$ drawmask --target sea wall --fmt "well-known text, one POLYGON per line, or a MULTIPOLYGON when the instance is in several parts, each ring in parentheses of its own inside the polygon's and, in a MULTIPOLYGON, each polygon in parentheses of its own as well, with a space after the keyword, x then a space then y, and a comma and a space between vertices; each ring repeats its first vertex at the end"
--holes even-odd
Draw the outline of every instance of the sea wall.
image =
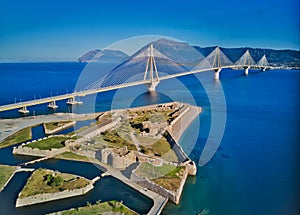
MULTIPOLYGON (((31 156, 44 157, 52 157, 67 151, 67 149, 66 147, 60 148, 53 148, 49 150, 41 150, 37 148, 26 147, 27 144, 50 138, 52 138, 54 135, 50 135, 49 137, 40 138, 40 139, 29 142, 24 143, 16 147, 13 147, 13 154, 27 155, 31 156)), ((62 135, 55 135, 56 136, 64 136, 62 135)))
MULTIPOLYGON (((99 128, 98 129, 97 125, 92 128, 88 129, 85 131, 84 132, 85 133, 82 138, 81 138, 76 141, 80 142, 78 143, 83 142, 92 138, 101 134, 101 132, 103 132, 114 127, 119 123, 119 119, 113 121, 112 122, 105 125, 99 128)), ((83 132, 80 132, 82 133, 79 133, 80 137, 81 136, 83 132)))
POLYGON ((189 176, 190 175, 196 175, 197 171, 197 168, 195 162, 190 159, 186 154, 182 148, 178 143, 182 135, 185 131, 195 119, 198 116, 202 109, 199 107, 189 105, 185 105, 180 111, 180 113, 177 118, 173 120, 170 125, 166 130, 168 134, 166 137, 171 144, 173 150, 177 156, 180 163, 183 163, 187 168, 189 176))
POLYGON ((170 123, 169 130, 172 134, 173 138, 178 142, 185 131, 195 119, 199 114, 201 112, 201 108, 199 107, 193 106, 186 104, 185 104, 183 108, 180 110, 180 114, 170 123))
POLYGON ((130 180, 133 181, 139 185, 152 191, 159 194, 160 195, 167 198, 171 201, 176 204, 179 204, 181 195, 183 190, 184 185, 186 181, 188 175, 188 170, 186 167, 182 177, 180 185, 176 192, 175 191, 171 191, 159 185, 144 177, 137 175, 134 170, 130 176, 130 180))
POLYGON ((56 155, 60 154, 66 151, 68 150, 64 147, 65 148, 55 149, 54 148, 49 150, 42 150, 35 148, 26 147, 18 146, 13 148, 13 154, 25 155, 41 157, 52 157, 56 155))
POLYGON ((33 196, 22 198, 18 197, 17 201, 16 202, 16 207, 20 207, 28 205, 32 205, 34 204, 46 202, 55 200, 67 198, 76 196, 83 195, 93 189, 94 185, 91 183, 84 188, 71 190, 67 190, 60 192, 52 193, 38 194, 33 196))
POLYGON ((54 134, 63 130, 71 127, 75 125, 76 123, 76 121, 72 121, 68 123, 65 123, 65 124, 54 129, 53 130, 47 129, 45 123, 43 125, 43 129, 44 127, 45 134, 49 135, 50 134, 54 134))

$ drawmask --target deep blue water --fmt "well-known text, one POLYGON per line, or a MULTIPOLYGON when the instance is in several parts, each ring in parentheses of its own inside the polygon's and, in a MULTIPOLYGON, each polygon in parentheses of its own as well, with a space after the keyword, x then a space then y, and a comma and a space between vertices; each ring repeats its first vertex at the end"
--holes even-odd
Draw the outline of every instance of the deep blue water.
MULTIPOLYGON (((171 203, 164 209, 163 214, 193 214, 204 208, 209 209, 211 215, 239 215, 266 214, 275 215, 288 214, 292 215, 300 214, 298 203, 300 187, 299 180, 300 175, 299 162, 299 113, 300 71, 289 71, 279 70, 263 72, 251 71, 246 78, 240 70, 223 70, 221 74, 221 82, 217 83, 213 81, 213 74, 209 72, 197 75, 200 80, 210 84, 212 88, 223 86, 227 107, 227 118, 225 132, 220 147, 211 161, 203 167, 198 166, 197 176, 189 178, 185 186, 180 205, 176 206, 171 203)), ((84 104, 76 108, 75 112, 84 112, 94 108, 98 111, 108 110, 112 108, 117 108, 163 102, 174 100, 185 102, 190 102, 190 94, 203 111, 200 116, 200 131, 196 144, 191 150, 190 155, 197 163, 207 138, 211 124, 211 107, 205 90, 194 76, 188 76, 175 80, 170 80, 160 83, 156 91, 161 93, 147 94, 145 86, 139 86, 117 91, 102 93, 97 96, 95 104, 88 106, 88 101, 93 101, 93 97, 82 98, 84 104), (183 87, 179 87, 178 83, 185 83, 183 87), (111 102, 112 97, 116 98, 111 102)), ((6 104, 16 101, 48 96, 72 91, 79 76, 85 65, 78 63, 45 63, 41 64, 0 64, 0 104, 6 104)), ((192 140, 197 126, 191 126, 183 136, 181 143, 184 146, 192 140)), ((28 108, 36 114, 52 113, 44 105, 28 108)), ((0 113, 0 117, 18 117, 19 113, 15 111, 10 111, 6 113, 0 113)), ((68 106, 62 101, 58 103, 60 107, 57 111, 69 112, 68 106)), ((95 70, 90 75, 90 81, 96 78, 101 71, 95 70)), ((3 156, 11 151, 6 149, 0 152, 3 156)))

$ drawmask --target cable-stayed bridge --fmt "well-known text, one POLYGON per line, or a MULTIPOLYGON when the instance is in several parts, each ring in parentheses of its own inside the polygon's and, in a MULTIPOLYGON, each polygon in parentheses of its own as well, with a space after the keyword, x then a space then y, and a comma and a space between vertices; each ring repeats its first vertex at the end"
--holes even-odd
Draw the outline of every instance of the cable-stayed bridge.
POLYGON ((202 72, 210 71, 214 71, 214 79, 218 80, 221 70, 225 68, 238 69, 243 69, 245 75, 249 75, 249 69, 258 69, 265 71, 272 68, 269 63, 265 55, 256 63, 248 50, 234 63, 225 55, 219 47, 217 47, 195 67, 191 70, 176 62, 175 62, 150 45, 150 46, 139 53, 133 56, 128 60, 120 64, 105 76, 89 85, 80 91, 66 94, 26 101, 10 104, 0 106, 0 112, 17 109, 22 113, 29 113, 26 107, 42 104, 48 104, 47 106, 54 109, 57 108, 56 101, 63 100, 67 100, 67 104, 72 105, 78 104, 83 102, 76 101, 76 97, 80 97, 112 90, 146 84, 149 92, 154 91, 156 87, 161 81, 169 79, 202 72))

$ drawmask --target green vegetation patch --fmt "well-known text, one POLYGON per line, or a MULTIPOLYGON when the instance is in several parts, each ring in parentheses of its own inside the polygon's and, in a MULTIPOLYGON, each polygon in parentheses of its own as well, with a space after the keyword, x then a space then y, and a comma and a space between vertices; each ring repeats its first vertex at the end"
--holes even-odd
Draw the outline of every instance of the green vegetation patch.
POLYGON ((2 189, 5 184, 9 179, 16 169, 16 167, 12 166, 4 165, 0 164, 0 190, 2 190, 2 189))
POLYGON ((87 206, 69 210, 65 211, 64 211, 60 214, 65 215, 84 215, 97 214, 101 214, 107 212, 119 212, 120 214, 129 215, 134 215, 138 214, 129 209, 124 205, 120 202, 114 200, 110 201, 100 203, 99 201, 95 204, 91 205, 88 201, 87 206))
POLYGON ((0 143, 0 148, 1 148, 16 144, 23 142, 25 142, 31 139, 32 138, 31 127, 27 127, 11 135, 2 141, 0 143))
POLYGON ((52 137, 38 141, 34 142, 24 145, 24 147, 37 148, 41 150, 49 150, 53 148, 63 148, 65 146, 64 143, 67 139, 69 139, 68 137, 60 136, 55 136, 53 137, 52 137))
MULTIPOLYGON (((156 140, 152 145, 142 145, 141 148, 141 152, 145 154, 153 154, 157 156, 161 157, 165 160, 172 162, 178 162, 178 158, 175 153, 172 149, 170 144, 166 138, 164 137, 163 136, 160 140, 156 140)), ((148 140, 149 142, 151 141, 149 140, 148 140)), ((152 140, 153 142, 153 139, 152 140)))
POLYGON ((171 191, 175 191, 175 192, 179 189, 182 179, 182 178, 185 168, 184 166, 181 166, 177 167, 173 170, 164 176, 162 177, 153 179, 152 181, 161 186, 171 191))
POLYGON ((45 174, 47 175, 44 175, 44 180, 48 186, 55 187, 60 186, 62 185, 64 181, 62 177, 58 175, 49 174, 45 174))
POLYGON ((101 133, 101 135, 104 141, 108 143, 110 145, 114 147, 123 148, 121 147, 127 146, 127 149, 130 150, 137 150, 135 145, 122 138, 116 130, 110 130, 112 131, 107 130, 107 131, 101 133))
POLYGON ((148 121, 150 117, 150 115, 145 113, 145 114, 131 119, 130 122, 130 124, 134 127, 138 127, 143 123, 141 122, 148 121))
POLYGON ((166 164, 161 165, 163 166, 155 166, 149 163, 145 162, 144 162, 137 168, 136 172, 138 175, 151 179, 151 178, 155 178, 165 176, 174 171, 176 171, 177 167, 172 165, 166 164))
POLYGON ((165 137, 162 137, 161 139, 157 141, 153 144, 151 149, 155 155, 161 156, 165 154, 171 150, 172 150, 171 147, 170 143, 167 141, 165 137))
POLYGON ((59 155, 55 156, 55 158, 62 159, 72 160, 83 161, 89 161, 89 160, 86 156, 78 155, 74 153, 70 152, 65 152, 59 155))
POLYGON ((54 122, 44 123, 46 129, 51 130, 53 130, 63 126, 67 124, 73 122, 71 121, 62 121, 58 122, 54 122))
POLYGON ((140 129, 142 125, 142 123, 146 121, 157 122, 161 123, 164 122, 168 122, 172 121, 172 115, 173 111, 172 110, 160 111, 153 110, 149 111, 142 111, 132 112, 131 115, 134 115, 134 112, 137 116, 132 118, 130 121, 130 123, 133 128, 140 129))
POLYGON ((89 181, 81 177, 75 175, 56 172, 49 170, 41 169, 37 169, 39 170, 34 171, 29 179, 28 179, 26 184, 20 194, 20 198, 37 195, 37 194, 50 193, 60 192, 65 190, 69 190, 78 189, 86 187, 89 183, 89 181))
POLYGON ((169 190, 173 191, 177 191, 180 185, 182 177, 185 167, 183 166, 174 166, 166 164, 164 164, 161 166, 154 166, 151 164, 147 163, 143 163, 137 168, 136 173, 139 175, 147 178, 151 180, 161 186, 169 190))

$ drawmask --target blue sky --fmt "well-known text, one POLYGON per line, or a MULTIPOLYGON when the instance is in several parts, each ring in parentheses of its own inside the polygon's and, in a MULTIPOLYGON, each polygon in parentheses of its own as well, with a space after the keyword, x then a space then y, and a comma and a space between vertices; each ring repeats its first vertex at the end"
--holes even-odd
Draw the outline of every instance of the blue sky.
POLYGON ((300 24, 299 11, 300 5, 299 0, 253 0, 249 1, 237 0, 209 0, 205 1, 199 0, 174 0, 170 1, 164 0, 137 1, 113 0, 69 1, 65 0, 0 0, 0 61, 49 60, 74 60, 90 49, 103 48, 119 40, 138 35, 163 35, 176 38, 197 45, 204 46, 243 47, 247 46, 280 49, 299 49, 300 45, 300 24))

